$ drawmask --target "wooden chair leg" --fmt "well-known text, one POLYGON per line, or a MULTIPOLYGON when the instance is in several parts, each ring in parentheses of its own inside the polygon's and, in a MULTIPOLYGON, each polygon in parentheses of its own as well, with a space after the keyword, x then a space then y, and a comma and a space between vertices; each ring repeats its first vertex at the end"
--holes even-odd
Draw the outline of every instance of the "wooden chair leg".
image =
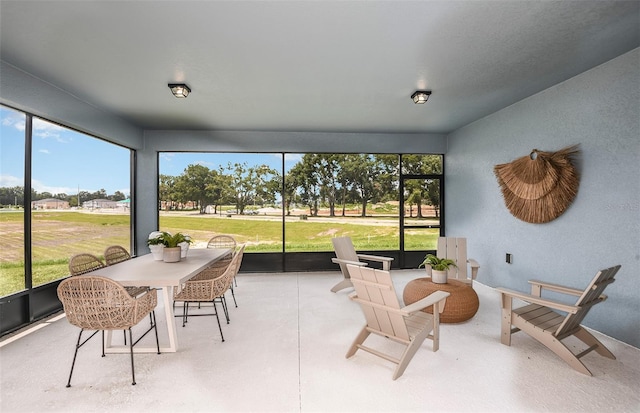
POLYGON ((617 359, 612 352, 590 333, 586 329, 582 328, 574 334, 576 338, 580 339, 583 342, 588 346, 592 347, 595 346, 594 350, 602 356, 612 359, 617 359))
POLYGON ((334 293, 343 289, 353 287, 353 284, 350 279, 344 279, 333 287, 331 290, 331 292, 335 292, 334 293))
POLYGON ((367 338, 370 334, 369 330, 368 332, 366 325, 360 332, 356 338, 348 351, 346 355, 346 359, 354 355, 358 349, 358 345, 361 345, 367 338))
POLYGON ((510 346, 511 342, 511 330, 512 308, 512 298, 502 294, 501 297, 502 304, 501 317, 501 343, 505 345, 510 346))
POLYGON ((393 380, 395 380, 403 374, 412 358, 420 347, 424 340, 424 336, 420 339, 415 339, 407 346, 393 375, 393 380))
POLYGON ((550 335, 546 334, 544 336, 534 337, 560 357, 575 370, 588 376, 592 376, 592 374, 589 370, 572 351, 567 348, 561 341, 550 335))

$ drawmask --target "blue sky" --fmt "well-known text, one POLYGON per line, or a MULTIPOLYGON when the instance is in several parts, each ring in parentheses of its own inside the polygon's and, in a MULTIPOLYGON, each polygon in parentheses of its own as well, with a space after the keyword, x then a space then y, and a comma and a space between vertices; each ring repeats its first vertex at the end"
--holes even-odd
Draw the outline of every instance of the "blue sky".
MULTIPOLYGON (((265 164, 278 171, 282 171, 282 154, 278 153, 270 154, 256 154, 212 153, 173 153, 165 152, 160 154, 159 167, 161 174, 176 176, 181 174, 188 165, 193 164, 203 165, 210 169, 217 170, 220 165, 226 167, 228 163, 246 163, 249 167, 265 164)), ((287 154, 285 157, 285 170, 287 171, 300 160, 302 155, 298 154, 287 154)))
MULTIPOLYGON (((34 118, 33 129, 32 186, 38 192, 76 194, 78 190, 92 192, 104 189, 110 195, 118 191, 122 192, 126 195, 130 194, 129 173, 129 150, 39 119, 34 118)), ((5 108, 0 108, 0 186, 6 187, 23 186, 24 176, 24 153, 25 115, 5 108)))
MULTIPOLYGON (((104 188, 109 196, 118 191, 130 196, 129 173, 129 150, 40 119, 34 118, 32 185, 37 192, 64 193, 71 195, 80 191, 95 192, 104 188)), ((24 174, 24 149, 25 117, 22 113, 0 106, 0 187, 23 186, 24 174)), ((218 169, 219 164, 225 166, 229 163, 245 163, 249 166, 266 164, 277 171, 282 169, 282 154, 270 154, 193 153, 160 153, 160 174, 179 176, 189 164, 200 164, 212 169, 218 169)), ((285 167, 287 171, 302 158, 300 154, 287 154, 285 167)))

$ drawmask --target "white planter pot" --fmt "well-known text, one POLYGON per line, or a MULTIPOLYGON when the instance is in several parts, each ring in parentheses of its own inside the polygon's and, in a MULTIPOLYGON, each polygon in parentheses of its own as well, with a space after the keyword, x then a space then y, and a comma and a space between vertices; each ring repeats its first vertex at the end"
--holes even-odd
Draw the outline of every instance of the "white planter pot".
POLYGON ((179 247, 165 247, 163 251, 163 261, 168 263, 175 262, 179 262, 181 259, 181 250, 183 250, 179 247))
POLYGON ((181 248, 181 258, 186 258, 188 253, 189 247, 190 244, 187 242, 183 242, 179 244, 178 244, 181 248))
POLYGON ((149 248, 153 256, 153 259, 158 261, 162 261, 163 259, 163 251, 165 246, 161 244, 157 244, 159 245, 149 245, 149 248))
POLYGON ((444 271, 432 270, 432 281, 433 283, 442 284, 446 284, 447 282, 447 277, 448 271, 444 271))

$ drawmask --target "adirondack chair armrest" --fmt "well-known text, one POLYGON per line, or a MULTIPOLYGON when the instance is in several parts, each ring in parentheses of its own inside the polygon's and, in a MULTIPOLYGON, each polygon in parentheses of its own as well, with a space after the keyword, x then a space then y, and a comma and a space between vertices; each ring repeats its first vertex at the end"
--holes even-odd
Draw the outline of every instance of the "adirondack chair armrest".
POLYGON ((478 270, 480 267, 479 263, 474 259, 470 258, 468 258, 467 261, 470 265, 472 274, 472 279, 474 279, 475 280, 477 276, 478 270))
POLYGON ((371 261, 380 262, 385 263, 386 262, 390 263, 394 259, 391 257, 377 256, 373 255, 361 254, 357 254, 358 258, 359 258, 371 261))
POLYGON ((510 298, 516 298, 527 302, 532 304, 536 304, 548 307, 557 310, 569 313, 575 314, 580 308, 580 307, 563 303, 558 301, 547 299, 541 298, 541 297, 512 290, 503 288, 496 288, 501 293, 503 297, 506 296, 510 298))
POLYGON ((584 290, 580 290, 573 288, 560 285, 537 280, 529 280, 528 282, 532 285, 532 289, 537 288, 568 294, 576 296, 581 296, 584 292, 584 290))
POLYGON ((438 310, 441 314, 444 309, 447 297, 451 294, 449 292, 441 291, 435 291, 426 297, 412 304, 403 307, 400 311, 403 315, 407 316, 435 304, 441 303, 438 310))
POLYGON ((387 271, 389 270, 391 265, 391 261, 394 259, 390 257, 378 256, 363 254, 357 254, 358 258, 360 259, 382 263, 382 266, 383 270, 387 271))
POLYGON ((349 264, 359 266, 367 266, 368 264, 364 262, 354 261, 347 260, 336 258, 332 258, 332 262, 338 264, 349 264))

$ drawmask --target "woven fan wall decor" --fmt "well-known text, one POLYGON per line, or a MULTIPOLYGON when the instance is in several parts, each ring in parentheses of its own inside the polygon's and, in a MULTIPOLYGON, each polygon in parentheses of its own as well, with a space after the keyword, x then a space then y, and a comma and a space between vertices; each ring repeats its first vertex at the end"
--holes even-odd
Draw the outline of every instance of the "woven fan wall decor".
POLYGON ((546 223, 560 216, 568 207, 574 199, 577 193, 579 185, 579 176, 574 164, 576 158, 579 153, 578 145, 574 145, 555 152, 546 152, 535 149, 529 155, 517 159, 509 163, 496 165, 494 171, 502 191, 506 206, 515 217, 529 223, 546 223))

